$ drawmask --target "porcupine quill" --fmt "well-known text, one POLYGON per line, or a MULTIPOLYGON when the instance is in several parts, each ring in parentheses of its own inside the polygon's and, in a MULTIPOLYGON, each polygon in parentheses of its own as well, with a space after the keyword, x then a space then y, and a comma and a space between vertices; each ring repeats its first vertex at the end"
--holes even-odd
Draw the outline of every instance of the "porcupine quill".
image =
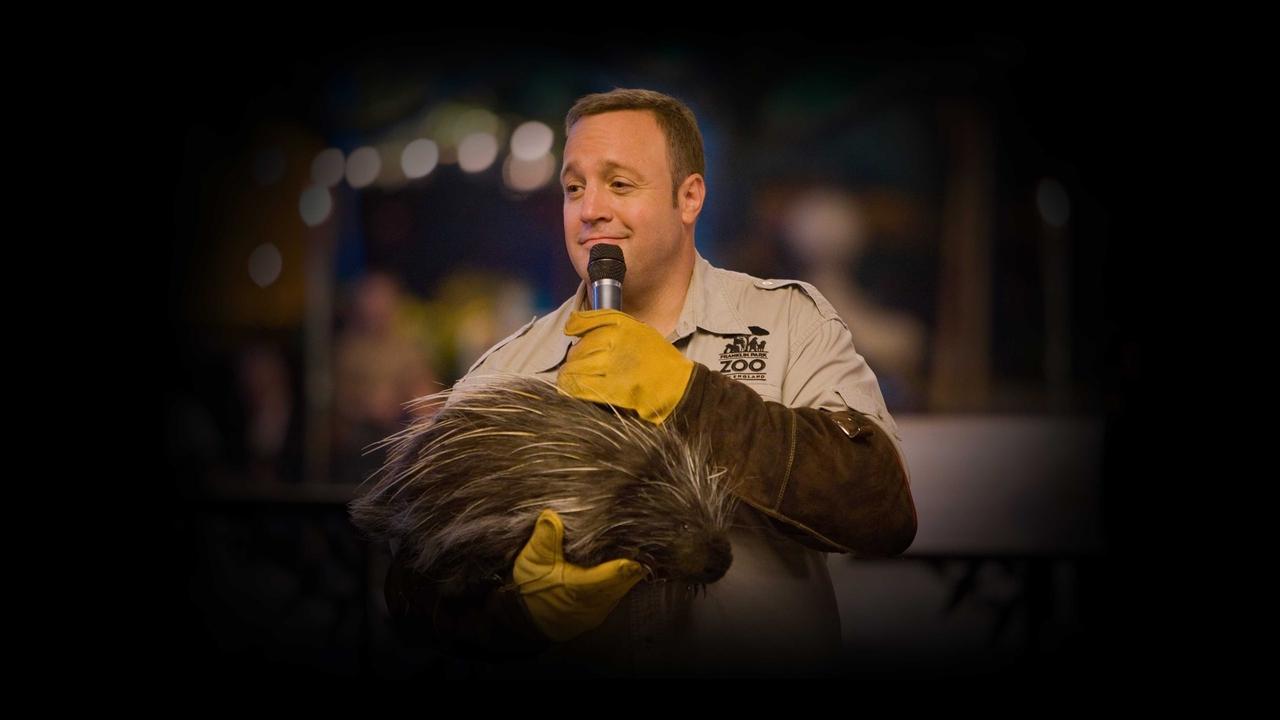
POLYGON ((549 380, 501 372, 475 379, 412 402, 413 407, 441 405, 437 412, 374 445, 374 449, 389 448, 386 463, 365 482, 373 486, 350 505, 353 522, 374 540, 398 539, 411 567, 441 583, 443 593, 457 593, 474 583, 504 577, 531 536, 538 516, 546 507, 555 510, 563 520, 565 560, 586 567, 622 557, 640 562, 649 581, 682 581, 697 591, 723 577, 732 561, 728 532, 737 502, 728 485, 726 471, 709 466, 709 450, 701 439, 689 439, 667 425, 654 425, 628 412, 571 397, 549 380))

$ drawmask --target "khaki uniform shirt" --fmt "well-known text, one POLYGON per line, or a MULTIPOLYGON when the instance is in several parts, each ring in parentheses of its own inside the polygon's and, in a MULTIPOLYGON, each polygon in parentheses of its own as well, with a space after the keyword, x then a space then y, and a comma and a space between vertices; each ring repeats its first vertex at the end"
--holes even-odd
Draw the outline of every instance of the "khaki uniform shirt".
MULTIPOLYGON (((741 502, 730 538, 734 560, 726 575, 695 598, 679 583, 641 583, 632 588, 601 627, 552 648, 543 660, 617 674, 777 674, 821 672, 838 658, 841 636, 840 619, 825 555, 779 534, 756 510, 741 502)), ((897 426, 886 408, 875 375, 853 345, 848 327, 813 285, 797 280, 759 279, 743 273, 715 268, 698 254, 678 324, 667 339, 688 358, 751 387, 764 399, 792 407, 860 411, 884 428, 903 460, 897 426)), ((576 294, 550 315, 533 320, 480 356, 463 380, 504 370, 554 381, 571 345, 580 339, 562 332, 572 311, 590 309, 589 286, 583 281, 576 294)))

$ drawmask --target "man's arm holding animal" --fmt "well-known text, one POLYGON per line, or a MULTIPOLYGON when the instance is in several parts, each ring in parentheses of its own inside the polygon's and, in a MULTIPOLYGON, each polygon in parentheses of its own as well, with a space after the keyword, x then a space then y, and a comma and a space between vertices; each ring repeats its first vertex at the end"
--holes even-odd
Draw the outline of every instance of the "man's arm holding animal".
MULTIPOLYGON (((848 406, 838 412, 815 408, 792 408, 762 399, 754 390, 687 359, 649 327, 618 311, 590 311, 572 316, 565 333, 584 337, 571 351, 559 378, 560 386, 577 397, 631 408, 652 422, 674 421, 679 429, 714 439, 716 462, 737 469, 742 482, 735 491, 742 499, 775 521, 775 526, 812 548, 831 552, 849 552, 862 557, 890 556, 902 553, 914 539, 917 521, 904 461, 890 436, 868 416, 848 406)), ((813 352, 822 352, 821 343, 810 343, 813 352)))
POLYGON ((679 428, 715 439, 717 462, 737 469, 739 497, 773 520, 774 527, 805 545, 826 552, 847 552, 859 557, 884 557, 902 554, 913 541, 917 528, 917 517, 904 460, 893 435, 895 427, 883 407, 861 391, 868 377, 874 386, 874 377, 848 341, 847 350, 840 347, 847 332, 839 321, 824 326, 798 351, 793 368, 821 358, 818 369, 805 372, 802 389, 793 393, 799 402, 819 407, 791 407, 765 400, 748 386, 698 364, 672 417, 679 428))

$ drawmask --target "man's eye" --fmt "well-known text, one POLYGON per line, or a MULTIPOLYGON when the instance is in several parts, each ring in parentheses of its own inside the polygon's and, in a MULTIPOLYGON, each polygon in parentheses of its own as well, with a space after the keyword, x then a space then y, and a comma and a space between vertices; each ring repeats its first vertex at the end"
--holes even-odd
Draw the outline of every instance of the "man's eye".
MULTIPOLYGON (((580 187, 578 184, 572 184, 565 186, 564 193, 570 194, 577 191, 580 187)), ((630 188, 631 184, 621 181, 612 181, 611 186, 618 188, 630 188)))

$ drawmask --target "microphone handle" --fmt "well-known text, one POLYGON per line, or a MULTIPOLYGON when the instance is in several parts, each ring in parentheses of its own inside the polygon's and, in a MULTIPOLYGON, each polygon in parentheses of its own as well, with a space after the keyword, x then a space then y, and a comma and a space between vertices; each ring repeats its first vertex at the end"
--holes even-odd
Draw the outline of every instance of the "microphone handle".
POLYGON ((593 309, 621 309, 621 296, 622 286, 620 282, 616 280, 606 278, 592 282, 592 301, 593 309))

